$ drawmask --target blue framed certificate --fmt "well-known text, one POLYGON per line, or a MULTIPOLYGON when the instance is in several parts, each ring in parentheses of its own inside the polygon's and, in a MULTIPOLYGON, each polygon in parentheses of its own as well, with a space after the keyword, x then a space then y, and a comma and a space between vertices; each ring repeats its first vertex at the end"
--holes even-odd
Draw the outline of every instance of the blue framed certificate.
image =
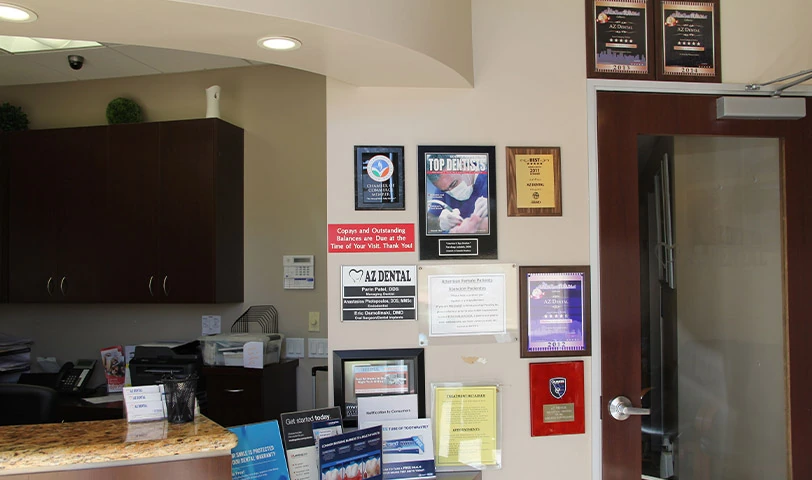
POLYGON ((519 268, 521 285, 520 292, 520 323, 521 357, 550 357, 591 355, 590 334, 590 278, 588 266, 524 266, 519 268))

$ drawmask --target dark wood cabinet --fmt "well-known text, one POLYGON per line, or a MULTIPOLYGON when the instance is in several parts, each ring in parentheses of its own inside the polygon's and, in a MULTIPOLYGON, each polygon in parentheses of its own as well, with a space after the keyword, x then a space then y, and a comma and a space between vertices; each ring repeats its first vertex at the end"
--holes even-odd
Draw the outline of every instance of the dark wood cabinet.
POLYGON ((21 132, 9 136, 9 265, 9 301, 14 302, 41 302, 196 303, 239 302, 243 300, 243 130, 219 119, 191 120, 21 132))
POLYGON ((207 417, 226 427, 270 420, 278 420, 281 413, 297 411, 297 392, 296 371, 299 361, 295 359, 275 364, 270 364, 261 369, 253 369, 237 367, 203 367, 203 374, 205 378, 208 403, 207 417))
POLYGON ((9 302, 94 302, 100 300, 101 273, 100 266, 103 243, 101 235, 105 220, 103 198, 107 152, 106 127, 79 128, 16 132, 9 136, 9 229, 8 233, 9 251, 9 302))
POLYGON ((7 238, 8 234, 8 185, 8 134, 0 132, 0 302, 6 302, 8 298, 8 242, 7 238))

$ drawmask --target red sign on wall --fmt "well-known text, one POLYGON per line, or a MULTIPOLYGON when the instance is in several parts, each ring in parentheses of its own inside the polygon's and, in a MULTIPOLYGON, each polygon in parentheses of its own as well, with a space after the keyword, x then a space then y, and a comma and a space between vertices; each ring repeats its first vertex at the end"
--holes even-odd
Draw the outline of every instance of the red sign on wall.
POLYGON ((531 436, 541 436, 585 433, 584 392, 584 374, 582 361, 538 363, 530 364, 530 384, 531 436))
POLYGON ((388 252, 408 252, 415 251, 414 224, 329 224, 328 229, 328 253, 388 252))

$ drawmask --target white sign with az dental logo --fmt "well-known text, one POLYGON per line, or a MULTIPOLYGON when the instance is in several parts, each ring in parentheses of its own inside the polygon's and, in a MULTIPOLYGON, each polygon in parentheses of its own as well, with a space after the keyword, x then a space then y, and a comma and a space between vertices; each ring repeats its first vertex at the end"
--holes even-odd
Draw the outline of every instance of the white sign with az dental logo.
POLYGON ((342 321, 387 321, 416 320, 416 266, 412 265, 400 266, 342 266, 342 321))

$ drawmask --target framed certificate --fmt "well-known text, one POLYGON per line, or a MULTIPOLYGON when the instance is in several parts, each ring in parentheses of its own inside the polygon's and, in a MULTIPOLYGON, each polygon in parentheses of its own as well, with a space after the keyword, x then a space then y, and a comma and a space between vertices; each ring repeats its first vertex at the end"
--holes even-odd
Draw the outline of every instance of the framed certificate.
POLYGON ((542 357, 587 356, 591 354, 590 330, 590 278, 588 266, 520 266, 520 329, 521 357, 542 357))
POLYGON ((560 147, 507 147, 507 180, 508 216, 562 216, 561 191, 561 170, 560 147))
POLYGON ((367 396, 401 395, 416 394, 418 398, 418 415, 425 418, 425 397, 424 380, 425 372, 423 348, 408 349, 362 350, 334 351, 333 364, 333 377, 334 405, 340 407, 345 427, 356 427, 358 419, 358 397, 367 396))
POLYGON ((653 0, 586 0, 587 76, 591 78, 605 78, 651 80, 655 79, 654 58, 653 0))
POLYGON ((420 240, 419 251, 421 260, 459 259, 497 259, 497 222, 495 164, 495 146, 418 146, 419 190, 420 197, 419 208, 420 240))
POLYGON ((720 0, 684 1, 658 0, 656 20, 657 26, 656 32, 657 42, 657 79, 671 81, 712 82, 721 83, 720 16, 720 0))
POLYGON ((405 210, 404 173, 404 146, 355 146, 355 210, 405 210))

